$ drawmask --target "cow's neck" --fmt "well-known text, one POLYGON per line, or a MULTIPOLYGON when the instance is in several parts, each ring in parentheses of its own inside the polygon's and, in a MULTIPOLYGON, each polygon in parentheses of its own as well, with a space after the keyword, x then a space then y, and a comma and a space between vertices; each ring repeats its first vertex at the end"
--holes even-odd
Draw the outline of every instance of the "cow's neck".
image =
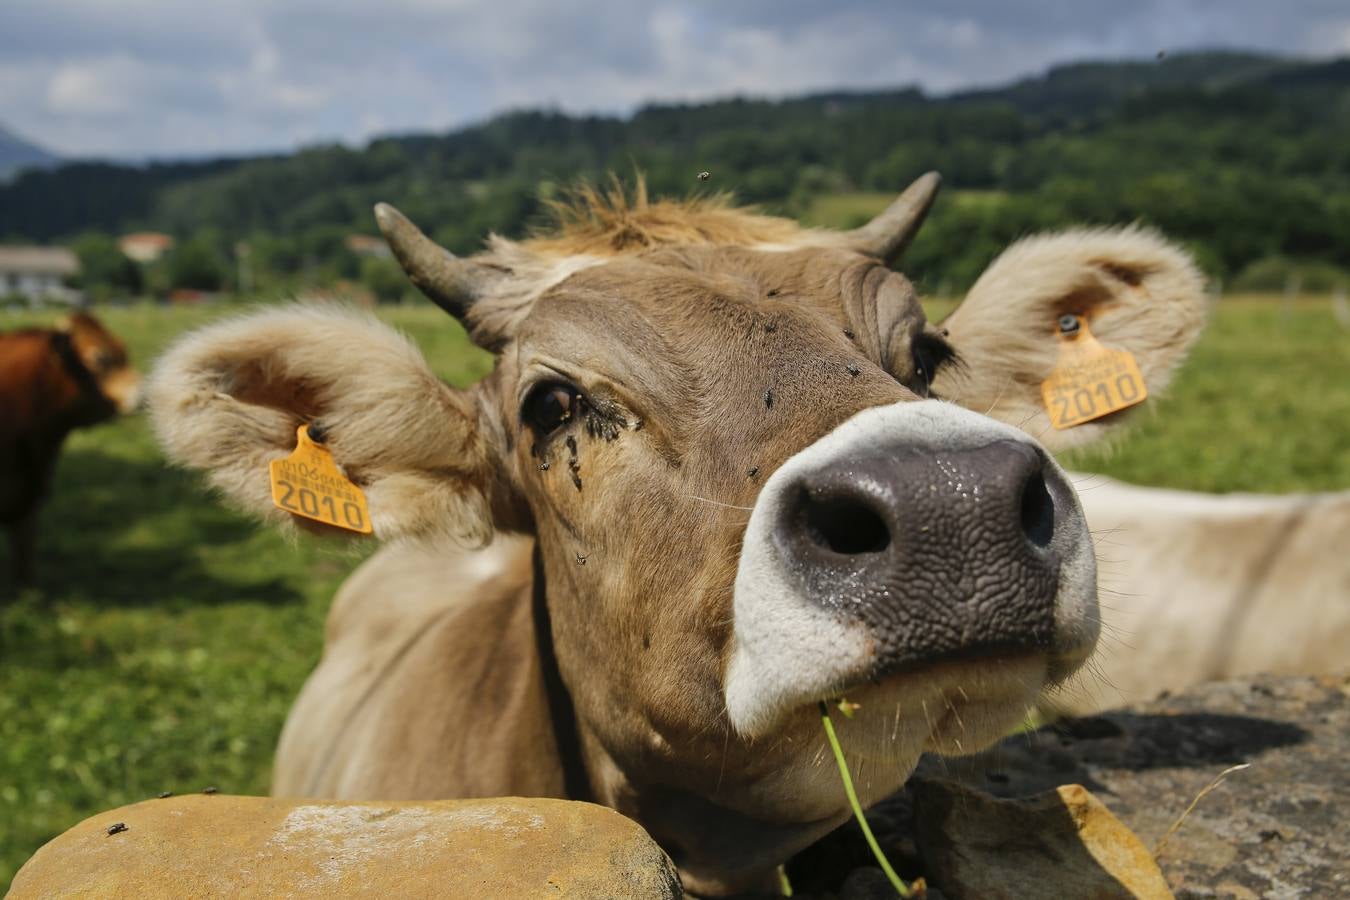
POLYGON ((545 687, 550 721, 557 745, 566 793, 569 799, 591 801, 595 799, 582 754, 574 708, 570 694, 561 676, 554 651, 549 609, 547 603, 547 585, 539 546, 537 541, 532 554, 533 577, 532 594, 532 612, 536 644, 541 673, 545 687))
POLYGON ((533 549, 533 619, 540 670, 546 689, 550 717, 568 798, 604 804, 638 821, 667 852, 678 867, 686 890, 709 896, 750 891, 771 891, 775 888, 774 871, 780 861, 810 845, 840 825, 848 815, 786 825, 753 818, 695 792, 663 784, 650 773, 630 772, 620 766, 584 722, 578 719, 554 653, 547 597, 547 582, 538 541, 533 549), (748 873, 732 883, 724 877, 727 872, 748 873))
POLYGON ((807 847, 839 826, 848 814, 816 821, 785 824, 758 819, 719 804, 699 793, 640 779, 640 775, 622 770, 582 723, 581 742, 597 800, 638 821, 667 852, 679 869, 685 888, 697 895, 715 896, 731 893, 774 891, 776 866, 784 859, 807 847), (726 873, 745 873, 728 881, 726 873))

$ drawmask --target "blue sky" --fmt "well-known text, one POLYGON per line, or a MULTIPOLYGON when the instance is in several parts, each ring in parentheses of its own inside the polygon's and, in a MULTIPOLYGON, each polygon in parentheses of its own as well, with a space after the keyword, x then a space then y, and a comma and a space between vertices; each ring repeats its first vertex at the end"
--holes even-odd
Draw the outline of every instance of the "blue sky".
POLYGON ((719 0, 654 3, 593 0, 285 0, 4 0, 0 5, 0 122, 64 155, 133 157, 195 155, 281 150, 319 141, 363 142, 378 133, 446 130, 510 108, 549 106, 575 112, 626 112, 646 101, 703 99, 730 95, 783 96, 814 90, 918 84, 933 92, 999 83, 1058 63, 1089 58, 1151 57, 1159 50, 1225 46, 1316 56, 1350 54, 1350 0, 1133 0, 1041 0, 1019 3, 1002 0, 719 0))

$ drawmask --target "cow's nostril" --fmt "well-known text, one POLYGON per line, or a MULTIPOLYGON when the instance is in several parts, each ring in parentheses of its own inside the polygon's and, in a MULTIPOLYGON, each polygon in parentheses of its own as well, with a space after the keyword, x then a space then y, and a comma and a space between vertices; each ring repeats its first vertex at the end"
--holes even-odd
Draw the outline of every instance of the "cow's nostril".
POLYGON ((808 495, 805 505, 805 531, 818 546, 842 555, 855 555, 881 552, 889 546, 891 540, 890 531, 878 514, 858 499, 846 497, 812 498, 808 495))
POLYGON ((1022 531, 1033 545, 1043 548, 1049 545, 1053 536, 1055 520, 1054 505, 1041 472, 1037 472, 1027 479, 1024 485, 1021 498, 1020 519, 1022 531))

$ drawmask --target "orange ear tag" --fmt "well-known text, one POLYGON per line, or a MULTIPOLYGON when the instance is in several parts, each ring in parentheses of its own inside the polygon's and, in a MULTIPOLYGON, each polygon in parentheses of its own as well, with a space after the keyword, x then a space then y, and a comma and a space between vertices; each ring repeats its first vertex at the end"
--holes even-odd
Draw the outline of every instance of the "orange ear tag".
POLYGON ((1054 369, 1041 386, 1043 400, 1053 426, 1061 430, 1085 423, 1140 403, 1147 398, 1146 384, 1133 354, 1126 350, 1106 348, 1090 332, 1086 318, 1069 315, 1061 317, 1059 325, 1059 355, 1054 369))
POLYGON ((297 448, 286 458, 270 462, 271 493, 275 506, 292 514, 362 534, 372 534, 367 502, 362 491, 341 473, 328 450, 310 439, 307 423, 297 429, 297 448))

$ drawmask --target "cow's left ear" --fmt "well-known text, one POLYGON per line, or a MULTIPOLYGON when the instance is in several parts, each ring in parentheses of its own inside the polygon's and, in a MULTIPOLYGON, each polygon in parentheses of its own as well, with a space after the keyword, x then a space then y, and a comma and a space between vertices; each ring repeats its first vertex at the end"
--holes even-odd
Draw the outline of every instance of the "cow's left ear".
POLYGON ((147 395, 157 435, 172 462, 205 471, 213 485, 244 510, 271 522, 306 524, 274 506, 268 465, 296 449, 298 426, 311 422, 343 474, 365 492, 376 538, 444 535, 467 547, 485 546, 494 534, 491 504, 495 455, 488 444, 477 392, 455 390, 436 377, 411 341, 371 317, 336 306, 294 306, 260 312, 208 326, 179 340, 156 365, 147 395))
POLYGON ((1052 427, 1040 387, 1054 370, 1060 353, 1059 318, 1069 313, 1082 318, 1103 347, 1129 351, 1138 364, 1151 397, 1161 390, 1203 328, 1207 308, 1204 280, 1187 253, 1148 229, 1130 228, 1079 230, 1027 238, 1010 247, 985 270, 960 306, 942 323, 964 364, 941 369, 933 386, 937 394, 1028 431, 1054 451, 1089 443, 1141 407, 1136 406, 1061 431, 1052 427))

